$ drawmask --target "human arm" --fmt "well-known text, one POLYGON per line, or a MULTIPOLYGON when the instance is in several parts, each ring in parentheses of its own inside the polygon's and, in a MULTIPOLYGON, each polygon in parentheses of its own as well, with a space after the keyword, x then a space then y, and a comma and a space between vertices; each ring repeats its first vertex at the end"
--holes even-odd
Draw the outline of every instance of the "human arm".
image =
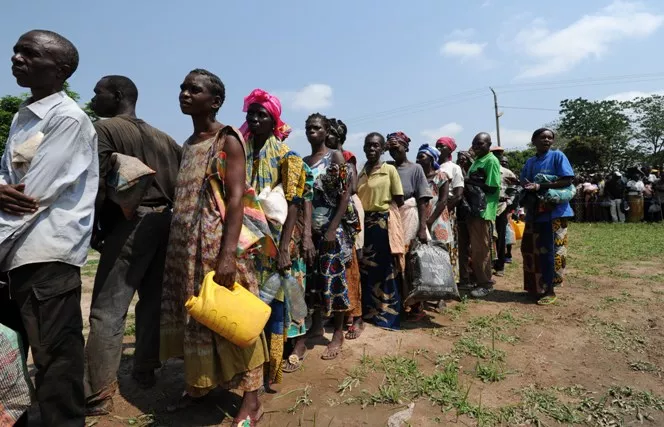
POLYGON ((427 181, 426 176, 420 165, 416 165, 417 191, 417 203, 419 226, 417 234, 417 238, 424 243, 428 242, 427 229, 427 220, 428 222, 427 210, 430 201, 433 196, 428 182, 427 181))
POLYGON ((297 216, 300 209, 296 201, 290 201, 288 204, 288 211, 286 220, 282 229, 278 252, 277 267, 280 270, 287 270, 292 264, 289 248, 293 232, 297 221, 297 216))
MULTIPOLYGON (((341 221, 347 210, 350 199, 350 183, 348 181, 342 184, 344 189, 340 196, 335 213, 330 222, 324 236, 324 239, 327 245, 333 244, 336 239, 336 231, 341 221)), ((337 165, 334 167, 345 168, 345 162, 343 157, 339 151, 335 151, 332 157, 332 165, 337 165)), ((341 180, 341 171, 339 171, 340 175, 341 180)))
POLYGON ((352 195, 357 193, 358 178, 358 174, 356 164, 353 162, 348 162, 351 178, 350 194, 352 195))
MULTIPOLYGON (((428 228, 431 228, 436 219, 440 217, 448 205, 448 199, 450 181, 447 179, 439 185, 438 200, 430 217, 428 218, 427 223, 428 228)), ((463 187, 461 187, 461 192, 463 191, 463 187)))
MULTIPOLYGON (((572 184, 574 177, 574 172, 567 158, 563 153, 556 151, 556 157, 553 163, 554 169, 554 175, 558 176, 558 180, 547 183, 538 183, 540 184, 529 182, 535 179, 533 177, 526 177, 524 188, 527 191, 534 191, 564 188, 572 184)), ((522 172, 522 181, 524 181, 524 175, 522 172)))
POLYGON ((392 201, 396 203, 398 207, 403 206, 404 202, 403 188, 400 177, 396 169, 391 165, 388 170, 388 173, 390 181, 390 190, 392 197, 392 201))
POLYGON ((101 219, 106 198, 106 178, 111 167, 110 162, 112 153, 117 151, 112 144, 112 140, 109 136, 106 127, 99 123, 95 123, 94 126, 98 136, 99 177, 99 183, 97 196, 95 200, 95 213, 91 243, 92 248, 100 252, 103 247, 103 241, 108 230, 103 230, 101 219))
POLYGON ((302 247, 304 258, 307 265, 312 266, 315 261, 315 247, 312 238, 312 229, 311 225, 313 210, 312 202, 309 200, 305 200, 303 207, 303 224, 302 247))
POLYGON ((25 214, 33 213, 37 210, 38 204, 37 200, 24 195, 25 185, 21 184, 14 185, 10 184, 11 180, 7 163, 9 160, 9 154, 6 148, 0 161, 0 210, 12 215, 21 216, 25 214))
POLYGON ((221 242, 221 247, 218 258, 215 273, 215 282, 230 289, 234 286, 237 271, 236 260, 237 247, 242 227, 244 212, 242 201, 245 188, 245 158, 244 151, 240 142, 235 136, 226 135, 223 150, 226 156, 226 171, 224 179, 226 214, 221 242))

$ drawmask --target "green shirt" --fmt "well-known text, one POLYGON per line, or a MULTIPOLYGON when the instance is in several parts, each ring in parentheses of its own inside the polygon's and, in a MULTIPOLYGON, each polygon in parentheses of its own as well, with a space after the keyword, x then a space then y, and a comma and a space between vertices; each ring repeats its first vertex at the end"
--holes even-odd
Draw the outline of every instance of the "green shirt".
POLYGON ((495 192, 491 194, 486 193, 486 208, 482 213, 482 218, 493 222, 496 218, 497 209, 499 202, 500 190, 501 184, 500 163, 497 157, 493 153, 489 153, 481 158, 475 160, 468 172, 469 175, 475 171, 480 169, 484 170, 486 177, 485 185, 496 188, 495 192))

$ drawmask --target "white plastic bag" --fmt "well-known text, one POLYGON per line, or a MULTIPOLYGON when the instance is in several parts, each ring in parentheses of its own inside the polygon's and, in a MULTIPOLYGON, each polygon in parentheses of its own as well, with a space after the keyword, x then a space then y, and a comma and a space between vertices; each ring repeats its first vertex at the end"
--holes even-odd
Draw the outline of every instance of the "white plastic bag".
POLYGON ((268 186, 265 187, 258 196, 259 201, 267 219, 271 221, 282 225, 285 223, 288 212, 288 204, 285 198, 282 184, 278 184, 273 190, 268 186))
MULTIPOLYGON (((399 209, 404 233, 404 239, 406 244, 410 244, 412 240, 416 238, 419 227, 419 218, 417 206, 417 202, 415 198, 408 198, 399 209)), ((427 239, 432 240, 429 232, 427 229, 427 239)))

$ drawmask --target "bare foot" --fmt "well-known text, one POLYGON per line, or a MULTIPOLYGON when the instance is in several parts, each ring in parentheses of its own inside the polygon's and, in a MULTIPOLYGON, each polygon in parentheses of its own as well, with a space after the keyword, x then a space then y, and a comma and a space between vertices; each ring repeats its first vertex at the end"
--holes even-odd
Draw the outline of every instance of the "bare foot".
POLYGON ((248 418, 250 419, 250 424, 255 425, 261 418, 263 414, 263 409, 258 398, 258 391, 254 391, 252 392, 245 392, 243 398, 241 405, 236 416, 233 421, 233 426, 240 424, 248 418))
POLYGON ((344 340, 343 330, 336 330, 333 335, 331 342, 328 345, 322 357, 323 360, 331 360, 336 359, 341 352, 344 340))
POLYGON ((345 336, 345 338, 351 340, 359 338, 364 330, 365 326, 363 321, 361 317, 358 317, 348 329, 348 331, 345 336))

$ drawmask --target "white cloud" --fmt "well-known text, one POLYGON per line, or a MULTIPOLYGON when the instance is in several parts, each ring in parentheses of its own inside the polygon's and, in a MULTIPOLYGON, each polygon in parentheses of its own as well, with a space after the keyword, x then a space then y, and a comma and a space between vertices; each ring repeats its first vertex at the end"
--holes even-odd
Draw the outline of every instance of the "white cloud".
POLYGON ((455 30, 447 36, 447 39, 452 40, 467 40, 473 37, 476 33, 475 29, 471 28, 467 28, 465 29, 457 29, 455 30))
POLYGON ((485 43, 479 43, 460 40, 454 40, 445 42, 440 51, 442 55, 453 57, 458 57, 463 60, 481 57, 487 44, 485 43))
POLYGON ((332 105, 333 91, 332 87, 326 84, 314 83, 315 84, 310 84, 297 91, 279 92, 275 92, 282 102, 294 109, 308 111, 330 107, 332 105))
POLYGON ((543 19, 535 19, 529 27, 522 30, 517 34, 513 41, 521 53, 528 57, 531 63, 525 67, 518 77, 529 78, 565 73, 590 57, 600 58, 608 52, 612 46, 623 40, 645 38, 658 30, 664 22, 664 15, 647 12, 636 2, 617 0, 594 14, 586 15, 564 28, 557 30, 548 29, 543 19))
POLYGON ((613 100, 622 102, 629 101, 633 100, 637 98, 648 97, 652 95, 664 95, 664 89, 659 91, 646 92, 640 91, 630 91, 613 94, 603 99, 608 100, 613 100))
POLYGON ((452 122, 445 124, 436 129, 429 129, 421 131, 421 135, 427 139, 429 143, 434 141, 443 136, 450 136, 455 137, 463 131, 463 127, 459 124, 455 122, 452 122))
MULTIPOLYGON (((519 129, 501 128, 501 146, 507 149, 522 149, 527 147, 531 140, 532 135, 532 131, 519 129)), ((490 132, 493 145, 497 145, 496 131, 490 132)))

